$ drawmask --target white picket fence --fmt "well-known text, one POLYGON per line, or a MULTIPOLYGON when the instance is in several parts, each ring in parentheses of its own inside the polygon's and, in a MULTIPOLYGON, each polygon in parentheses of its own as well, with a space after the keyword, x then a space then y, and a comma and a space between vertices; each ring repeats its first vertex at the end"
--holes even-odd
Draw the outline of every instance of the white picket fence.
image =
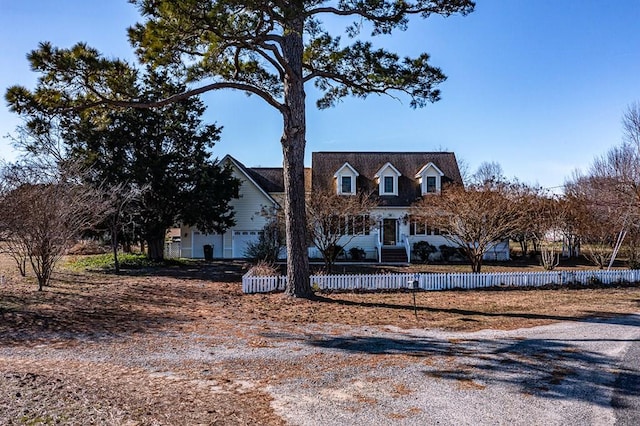
MULTIPOLYGON (((419 289, 423 290, 472 289, 492 287, 534 287, 548 285, 587 284, 612 284, 622 282, 636 283, 640 281, 640 270, 614 270, 610 271, 590 270, 578 271, 520 272, 492 273, 445 273, 353 275, 314 275, 310 277, 311 287, 320 290, 341 290, 345 291, 363 290, 367 291, 380 290, 395 290, 413 288, 413 282, 417 280, 419 289)), ((272 276, 268 277, 252 276, 248 273, 242 277, 242 287, 244 293, 264 293, 284 290, 287 280, 287 276, 272 276)))

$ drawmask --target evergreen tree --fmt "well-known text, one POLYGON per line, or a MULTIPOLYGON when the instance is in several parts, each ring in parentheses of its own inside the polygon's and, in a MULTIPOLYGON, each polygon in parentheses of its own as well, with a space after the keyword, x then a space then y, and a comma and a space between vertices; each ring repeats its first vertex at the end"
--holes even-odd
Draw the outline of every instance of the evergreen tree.
MULTIPOLYGON (((231 176, 231 169, 220 167, 211 156, 211 151, 220 134, 220 129, 214 125, 203 125, 201 117, 205 109, 197 96, 161 107, 150 109, 95 107, 79 111, 69 110, 53 119, 35 109, 15 110, 26 114, 29 126, 42 134, 52 131, 51 120, 58 120, 64 144, 65 161, 82 162, 87 171, 82 177, 97 188, 118 188, 118 193, 128 196, 133 190, 139 194, 121 208, 113 209, 113 215, 127 215, 127 221, 114 217, 108 218, 110 233, 119 232, 113 223, 129 224, 130 238, 147 242, 149 259, 159 260, 163 258, 166 230, 178 222, 195 225, 205 232, 222 232, 234 223, 230 200, 238 195, 239 182, 231 176)), ((173 83, 167 74, 150 70, 130 91, 139 90, 138 99, 154 99, 185 89, 173 83)), ((112 201, 116 205, 122 205, 121 197, 115 194, 112 201)), ((34 143, 27 147, 35 152, 43 148, 34 143)))

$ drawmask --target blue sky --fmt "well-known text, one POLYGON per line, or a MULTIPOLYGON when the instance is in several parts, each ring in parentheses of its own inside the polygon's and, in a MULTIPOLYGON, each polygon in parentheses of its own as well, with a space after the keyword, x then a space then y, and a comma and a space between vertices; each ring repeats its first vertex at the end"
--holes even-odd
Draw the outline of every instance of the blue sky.
MULTIPOLYGON (((347 99, 334 108, 318 112, 314 103, 317 95, 311 87, 308 92, 307 131, 307 166, 312 151, 420 151, 451 150, 473 170, 483 161, 497 161, 507 176, 548 187, 560 186, 575 168, 585 169, 593 159, 621 141, 621 116, 629 104, 640 101, 640 0, 478 0, 475 12, 466 17, 433 18, 412 21, 409 31, 375 39, 373 43, 394 49, 401 55, 415 55, 424 51, 431 55, 432 64, 442 68, 449 79, 441 86, 442 100, 421 109, 409 109, 408 100, 374 96, 365 99, 347 99)), ((8 86, 16 84, 34 87, 37 76, 30 71, 25 55, 41 41, 49 41, 60 47, 68 47, 82 40, 108 56, 134 60, 126 36, 126 28, 138 21, 137 10, 124 0, 93 1, 83 0, 0 0, 0 86, 3 96, 8 86)), ((282 130, 281 116, 258 98, 230 91, 206 94, 203 98, 208 106, 207 119, 225 127, 221 139, 214 149, 215 156, 233 155, 248 166, 279 166, 282 162, 279 140, 282 130)), ((0 136, 11 133, 19 122, 2 101, 0 108, 0 136)), ((1 138, 0 156, 10 160, 15 156, 8 139, 1 138)), ((340 22, 331 21, 331 28, 339 28, 340 22)))

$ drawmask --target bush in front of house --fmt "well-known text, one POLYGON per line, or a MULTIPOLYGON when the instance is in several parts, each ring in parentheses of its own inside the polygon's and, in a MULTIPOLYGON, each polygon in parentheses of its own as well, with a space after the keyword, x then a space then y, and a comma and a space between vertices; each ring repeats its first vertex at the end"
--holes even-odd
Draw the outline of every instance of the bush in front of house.
POLYGON ((345 252, 343 246, 338 244, 332 244, 327 248, 326 252, 326 256, 330 258, 333 263, 339 256, 343 256, 345 252))
POLYGON ((443 261, 448 262, 452 260, 456 257, 464 257, 462 256, 460 248, 455 247, 444 244, 438 247, 439 250, 443 261))
POLYGON ((349 249, 349 254, 351 259, 355 261, 360 261, 365 259, 366 258, 366 254, 365 250, 360 247, 353 247, 349 249))
POLYGON ((431 254, 437 251, 436 247, 432 245, 426 241, 420 241, 413 244, 413 251, 419 260, 424 263, 427 263, 431 254))
POLYGON ((258 262, 262 261, 268 263, 273 263, 277 262, 280 251, 283 246, 277 222, 274 220, 266 224, 261 233, 257 241, 249 243, 245 251, 245 257, 252 260, 254 262, 258 262))

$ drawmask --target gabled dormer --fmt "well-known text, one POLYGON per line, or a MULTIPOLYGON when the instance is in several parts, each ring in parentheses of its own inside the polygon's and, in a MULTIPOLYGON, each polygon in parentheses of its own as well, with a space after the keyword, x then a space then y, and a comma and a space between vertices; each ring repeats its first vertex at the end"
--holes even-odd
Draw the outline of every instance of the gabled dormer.
POLYGON ((386 162, 377 172, 374 177, 376 178, 379 188, 379 196, 398 196, 398 178, 403 175, 389 162, 386 162))
POLYGON ((356 180, 359 175, 356 169, 351 166, 348 162, 346 162, 335 172, 334 177, 336 180, 337 195, 356 195, 356 180))
POLYGON ((434 163, 430 162, 421 168, 415 176, 420 184, 422 195, 433 194, 438 194, 441 190, 442 178, 444 174, 434 163))

